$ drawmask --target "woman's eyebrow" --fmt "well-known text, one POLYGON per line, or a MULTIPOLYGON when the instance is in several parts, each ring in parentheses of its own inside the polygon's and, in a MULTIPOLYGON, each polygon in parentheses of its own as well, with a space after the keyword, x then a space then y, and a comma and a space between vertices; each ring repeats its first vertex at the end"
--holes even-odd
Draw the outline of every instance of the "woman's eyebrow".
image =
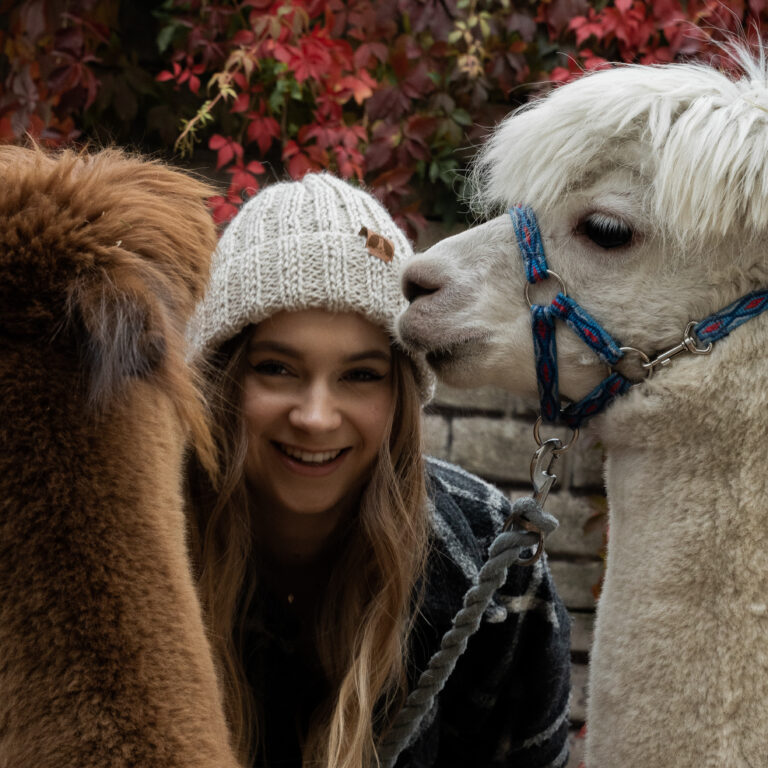
MULTIPOLYGON (((269 340, 258 340, 251 343, 250 351, 270 351, 278 353, 294 358, 301 358, 302 354, 299 350, 287 344, 269 340)), ((379 349, 373 349, 357 352, 343 358, 343 362, 347 364, 366 360, 377 359, 388 363, 392 362, 390 353, 379 349)))
POLYGON ((250 346, 250 351, 266 350, 279 353, 290 357, 297 358, 302 357, 299 351, 289 345, 278 342, 267 340, 259 340, 257 341, 253 341, 250 346))
POLYGON ((344 363, 352 363, 372 359, 378 359, 387 363, 391 362, 391 355, 387 352, 378 349, 374 349, 353 354, 344 358, 344 363))

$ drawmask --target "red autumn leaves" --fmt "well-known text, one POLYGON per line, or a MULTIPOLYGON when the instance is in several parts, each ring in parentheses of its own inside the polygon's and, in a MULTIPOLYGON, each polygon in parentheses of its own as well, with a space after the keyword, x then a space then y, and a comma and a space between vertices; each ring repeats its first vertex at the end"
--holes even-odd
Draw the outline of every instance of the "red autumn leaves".
MULTIPOLYGON (((54 146, 72 142, 101 124, 103 114, 116 113, 120 127, 134 125, 141 136, 154 130, 168 149, 175 136, 189 153, 201 142, 214 153, 216 166, 227 181, 226 193, 211 200, 217 219, 225 222, 266 180, 323 169, 362 181, 377 194, 411 232, 428 217, 455 217, 461 170, 492 124, 552 81, 561 83, 618 60, 653 64, 703 54, 729 67, 710 37, 723 31, 757 35, 767 17, 768 0, 559 0, 399 0, 389 3, 361 0, 160 0, 151 19, 134 26, 135 40, 124 27, 128 0, 22 0, 0 4, 0 141, 22 140, 26 133, 54 146), (134 49, 143 46, 142 58, 135 59, 134 49)), ((105 129, 107 138, 114 134, 114 122, 105 129)))

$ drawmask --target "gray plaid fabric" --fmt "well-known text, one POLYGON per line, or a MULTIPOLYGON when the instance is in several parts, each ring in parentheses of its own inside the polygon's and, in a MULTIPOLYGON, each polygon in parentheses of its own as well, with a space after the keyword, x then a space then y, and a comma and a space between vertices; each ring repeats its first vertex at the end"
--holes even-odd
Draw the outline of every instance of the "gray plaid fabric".
MULTIPOLYGON (((531 567, 512 567, 507 581, 485 613, 485 617, 410 746, 400 756, 395 768, 536 768, 564 766, 568 756, 569 618, 554 589, 545 558, 531 567)), ((408 676, 412 688, 461 606, 464 595, 487 556, 487 548, 498 533, 512 505, 496 488, 453 465, 429 458, 427 466, 429 495, 433 508, 433 530, 422 603, 412 634, 408 676)), ((245 627, 246 638, 244 664, 251 684, 265 703, 261 752, 254 765, 272 768, 301 768, 300 733, 305 733, 310 715, 327 691, 318 671, 308 667, 299 652, 300 625, 284 601, 265 594, 259 609, 263 621, 245 627)))
MULTIPOLYGON (((447 683, 424 722, 412 745, 401 754, 396 768, 496 768, 502 766, 537 768, 565 766, 568 756, 568 701, 570 686, 569 617, 557 595, 545 557, 531 567, 513 567, 447 683)), ((408 683, 414 685, 461 605, 464 595, 487 556, 487 550, 511 510, 511 503, 499 490, 457 467, 434 459, 428 459, 430 497, 434 506, 433 537, 423 601, 411 640, 412 657, 408 683)))

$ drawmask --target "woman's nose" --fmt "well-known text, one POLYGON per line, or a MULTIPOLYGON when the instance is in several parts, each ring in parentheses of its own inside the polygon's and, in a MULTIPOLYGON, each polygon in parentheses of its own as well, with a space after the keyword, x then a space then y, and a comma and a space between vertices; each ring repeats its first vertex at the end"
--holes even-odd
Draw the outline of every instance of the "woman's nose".
POLYGON ((342 420, 338 402, 335 396, 326 386, 318 385, 307 388, 291 410, 289 414, 289 420, 292 426, 303 431, 316 432, 325 432, 334 430, 340 426, 342 420))

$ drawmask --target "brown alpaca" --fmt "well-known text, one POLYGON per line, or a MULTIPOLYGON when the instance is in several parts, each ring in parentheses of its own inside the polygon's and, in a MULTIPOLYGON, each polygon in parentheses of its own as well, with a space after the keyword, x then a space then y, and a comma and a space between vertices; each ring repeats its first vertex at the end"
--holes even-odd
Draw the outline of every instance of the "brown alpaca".
POLYGON ((194 380, 184 358, 183 325, 204 288, 216 235, 203 201, 209 190, 201 183, 159 164, 132 159, 117 151, 52 156, 35 149, 0 147, 0 614, 0 768, 235 768, 222 702, 188 562, 181 492, 181 462, 189 433, 204 461, 211 463, 210 441, 194 380))

